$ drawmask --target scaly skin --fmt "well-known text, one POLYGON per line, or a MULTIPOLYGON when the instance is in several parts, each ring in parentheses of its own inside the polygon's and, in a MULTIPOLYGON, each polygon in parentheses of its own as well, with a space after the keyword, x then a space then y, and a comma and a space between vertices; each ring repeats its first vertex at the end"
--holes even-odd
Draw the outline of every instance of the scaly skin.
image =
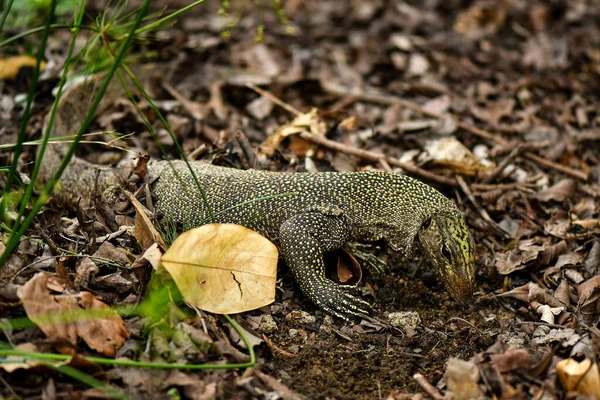
MULTIPOLYGON (((436 190, 415 179, 399 174, 380 172, 330 173, 281 173, 251 170, 244 171, 198 163, 191 163, 218 222, 239 224, 257 231, 277 244, 303 292, 316 304, 331 314, 341 317, 348 315, 360 316, 369 313, 370 305, 358 297, 356 287, 336 284, 325 278, 323 254, 339 248, 350 242, 371 242, 383 239, 394 249, 409 257, 413 255, 415 241, 429 259, 449 293, 459 302, 464 303, 472 294, 475 282, 474 243, 463 217, 453 203, 436 190)), ((189 169, 183 162, 159 162, 151 165, 148 170, 159 177, 152 187, 156 198, 156 209, 164 218, 181 223, 185 226, 196 226, 210 219, 189 169)))

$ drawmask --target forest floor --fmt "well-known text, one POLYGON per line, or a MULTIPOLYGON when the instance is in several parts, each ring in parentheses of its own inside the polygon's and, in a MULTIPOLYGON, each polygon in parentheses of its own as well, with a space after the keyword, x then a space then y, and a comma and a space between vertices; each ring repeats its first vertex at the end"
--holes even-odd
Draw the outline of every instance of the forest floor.
MULTIPOLYGON (((478 283, 472 302, 464 307, 453 302, 419 255, 410 261, 384 247, 374 250, 392 269, 383 279, 363 278, 374 299, 374 318, 347 322, 330 318, 301 294, 286 266, 280 263, 278 296, 273 304, 235 316, 254 341, 258 364, 246 370, 172 371, 82 364, 77 367, 135 398, 248 399, 252 398, 399 399, 437 396, 553 399, 595 392, 583 383, 599 379, 600 333, 600 9, 594 2, 464 1, 291 1, 282 2, 288 23, 283 23, 271 9, 245 11, 232 29, 214 4, 203 4, 180 16, 177 23, 149 45, 137 44, 132 53, 150 55, 162 78, 146 89, 171 126, 186 154, 221 165, 248 169, 256 158, 265 169, 280 171, 353 171, 377 168, 405 172, 433 186, 455 201, 466 217, 477 246, 478 283), (304 114, 315 107, 328 139, 343 146, 318 145, 282 132, 296 116, 291 108, 304 114), (392 324, 397 312, 408 312, 415 322, 402 325, 392 324), (260 24, 265 24, 262 40, 255 41, 260 24), (267 98, 252 88, 253 84, 267 91, 267 98), (376 162, 378 153, 389 157, 376 162)), ((76 212, 51 201, 0 273, 0 307, 2 317, 24 317, 22 288, 39 272, 46 272, 51 296, 87 291, 109 306, 139 303, 148 292, 149 269, 130 269, 142 250, 125 231, 113 237, 99 250, 94 237, 114 234, 96 207, 76 212), (100 222, 95 235, 79 226, 82 215, 92 215, 100 222), (112 261, 90 266, 87 254, 112 261), (57 251, 70 248, 76 256, 57 251)), ((222 316, 200 312, 199 316, 169 308, 164 314, 172 330, 184 324, 206 336, 211 351, 187 356, 177 335, 152 332, 145 318, 124 316, 127 341, 116 357, 171 362, 240 362, 246 354, 222 316)), ((59 373, 34 367, 1 374, 0 393, 4 398, 91 398, 103 394, 59 373)), ((162 155, 132 105, 124 97, 97 116, 89 130, 131 133, 129 146, 157 160, 162 155)), ((56 30, 50 38, 51 62, 40 83, 26 140, 39 139, 70 38, 69 31, 56 30)), ((26 78, 0 82, 1 143, 15 143, 23 107, 13 99, 27 88, 26 78)), ((14 345, 30 343, 40 350, 56 352, 65 346, 35 327, 5 331, 5 340, 14 345)), ((115 163, 121 153, 107 146, 83 145, 78 155, 101 165, 115 163)), ((147 101, 138 103, 171 156, 180 157, 147 101)), ((27 162, 35 159, 35 148, 29 145, 21 159, 25 177, 32 171, 27 162)), ((123 205, 118 225, 133 225, 134 209, 123 205)), ((75 350, 80 355, 99 355, 81 340, 75 350)), ((10 152, 0 153, 0 165, 10 165, 10 152)))

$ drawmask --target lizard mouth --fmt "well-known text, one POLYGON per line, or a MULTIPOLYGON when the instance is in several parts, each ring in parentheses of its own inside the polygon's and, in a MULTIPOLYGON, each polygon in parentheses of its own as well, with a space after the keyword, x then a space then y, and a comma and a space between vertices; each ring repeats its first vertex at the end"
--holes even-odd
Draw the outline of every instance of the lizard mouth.
POLYGON ((458 274, 454 273, 455 274, 446 274, 442 276, 443 283, 446 289, 454 300, 458 303, 462 305, 467 305, 472 297, 475 285, 474 280, 467 276, 462 276, 458 274))

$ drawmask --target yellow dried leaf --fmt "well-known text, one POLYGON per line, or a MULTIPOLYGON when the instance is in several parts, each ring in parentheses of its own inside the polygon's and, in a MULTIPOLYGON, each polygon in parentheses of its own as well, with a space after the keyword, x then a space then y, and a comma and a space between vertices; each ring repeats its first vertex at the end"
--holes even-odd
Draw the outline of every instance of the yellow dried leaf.
POLYGON ((258 233, 242 226, 233 224, 209 224, 186 232, 176 239, 161 260, 164 267, 170 274, 187 302, 204 310, 216 313, 237 313, 262 307, 274 301, 278 254, 276 246, 258 233))
MULTIPOLYGON (((36 58, 29 56, 14 56, 4 59, 0 59, 0 80, 15 79, 21 68, 26 67, 30 67, 34 68, 36 64, 36 58)), ((46 61, 42 61, 40 65, 40 71, 44 70, 46 65, 46 61)))
MULTIPOLYGON (((318 116, 318 109, 314 108, 307 113, 300 114, 295 117, 293 121, 281 127, 272 135, 265 140, 261 145, 261 149, 264 154, 272 154, 273 150, 280 148, 282 142, 289 137, 296 137, 299 133, 308 132, 315 135, 324 137, 327 130, 327 126, 323 120, 318 116)), ((306 154, 309 148, 314 147, 315 146, 305 143, 304 149, 302 149, 302 155, 306 154)), ((302 139, 298 138, 301 142, 307 142, 302 139)), ((296 144, 297 148, 301 146, 296 144)))
POLYGON ((597 364, 589 359, 586 359, 581 362, 576 361, 575 359, 570 358, 561 361, 557 363, 556 368, 557 373, 562 384, 568 391, 575 391, 580 394, 591 394, 600 400, 600 372, 597 364))
POLYGON ((425 147, 427 154, 427 159, 436 167, 448 172, 453 173, 463 174, 468 176, 472 176, 478 173, 487 172, 491 171, 494 167, 493 162, 479 158, 475 155, 459 141, 453 138, 445 138, 428 142, 425 147))

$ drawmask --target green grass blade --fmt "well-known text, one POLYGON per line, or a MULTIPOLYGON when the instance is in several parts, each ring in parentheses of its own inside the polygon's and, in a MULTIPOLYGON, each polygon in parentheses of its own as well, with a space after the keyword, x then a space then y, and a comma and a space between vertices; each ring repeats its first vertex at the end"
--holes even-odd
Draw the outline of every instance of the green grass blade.
MULTIPOLYGON (((215 220, 214 214, 204 190, 195 172, 185 154, 180 144, 175 135, 172 131, 168 123, 158 108, 130 69, 124 66, 124 69, 136 87, 147 101, 150 106, 157 116, 169 134, 179 153, 182 159, 186 164, 190 172, 201 195, 203 203, 213 223, 215 220)), ((152 130, 150 131, 156 143, 158 144, 159 140, 154 134, 152 130)), ((141 116, 141 112, 139 109, 138 112, 141 116)), ((121 83, 125 83, 123 79, 121 83)), ((160 150, 165 154, 164 150, 160 150)))
POLYGON ((30 182, 27 187, 20 206, 19 213, 14 225, 14 230, 19 228, 21 219, 25 212, 26 207, 29 202, 34 189, 36 180, 42 163, 42 159, 49 140, 59 104, 68 75, 71 63, 72 56, 76 45, 76 41, 79 31, 76 27, 80 25, 84 14, 85 6, 85 0, 78 1, 78 6, 76 9, 74 28, 72 30, 72 36, 65 62, 57 95, 56 95, 44 136, 38 152, 33 172, 30 178, 30 182))
MULTIPOLYGON (((146 362, 142 362, 126 360, 118 360, 99 357, 81 357, 88 361, 101 365, 107 365, 129 367, 176 370, 200 370, 223 369, 249 368, 254 366, 256 362, 256 356, 252 345, 242 329, 228 314, 223 315, 240 336, 248 349, 249 361, 245 363, 221 364, 189 364, 146 362)), ((70 360, 71 356, 59 354, 34 352, 16 349, 9 344, 5 342, 0 341, 0 356, 20 356, 35 360, 50 361, 66 361, 70 360)), ((3 326, 15 328, 15 324, 11 324, 10 321, 4 321, 3 326)))
MULTIPOLYGON (((26 130, 30 115, 32 103, 36 93, 37 85, 40 73, 40 66, 45 53, 46 44, 49 36, 50 29, 50 25, 56 6, 56 0, 52 0, 50 6, 44 30, 36 58, 36 65, 33 71, 31 81, 31 85, 28 92, 26 105, 23 114, 17 138, 17 143, 13 153, 13 158, 4 190, 2 200, 0 204, 0 220, 9 223, 6 214, 6 208, 8 201, 9 194, 16 179, 16 171, 19 159, 22 152, 22 144, 24 141, 26 130)), ((0 262, 0 269, 3 263, 0 262)))
POLYGON ((0 270, 4 265, 9 255, 14 249, 18 243, 19 239, 25 232, 43 205, 44 205, 62 173, 63 173, 75 152, 77 146, 90 123, 113 76, 122 61, 126 51, 129 47, 133 40, 135 30, 145 14, 150 3, 150 0, 145 0, 127 37, 122 43, 112 67, 107 74, 87 114, 75 139, 73 144, 69 149, 57 171, 53 180, 46 185, 40 197, 36 202, 20 228, 12 233, 9 239, 4 252, 0 257, 0 270))
MULTIPOLYGON (((13 36, 0 42, 0 47, 2 47, 29 35, 36 33, 41 32, 46 28, 44 27, 37 27, 18 33, 13 36)), ((51 30, 62 29, 69 29, 76 28, 80 30, 84 30, 97 31, 93 26, 84 25, 75 27, 70 24, 51 24, 50 27, 51 30)))
MULTIPOLYGON (((0 21, 0 31, 1 31, 4 25, 6 19, 12 7, 14 0, 8 0, 8 1, 5 8, 1 18, 0 21)), ((1 48, 1 44, 0 46, 1 48)))
POLYGON ((45 365, 56 370, 77 380, 83 383, 95 388, 111 396, 115 399, 124 400, 129 400, 130 398, 126 395, 120 391, 100 381, 95 378, 76 369, 67 365, 57 365, 50 363, 42 363, 45 365))

